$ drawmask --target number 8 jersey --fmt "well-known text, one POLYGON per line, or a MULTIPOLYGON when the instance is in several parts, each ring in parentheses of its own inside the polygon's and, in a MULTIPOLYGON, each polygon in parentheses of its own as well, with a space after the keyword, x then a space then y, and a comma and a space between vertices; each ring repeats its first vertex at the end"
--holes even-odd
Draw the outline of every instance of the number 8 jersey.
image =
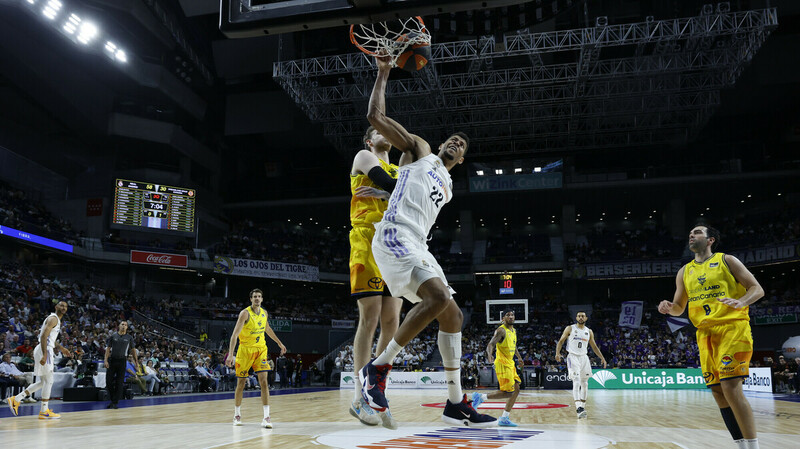
POLYGON ((388 207, 382 221, 401 225, 406 228, 413 231, 416 236, 423 240, 427 237, 443 205, 449 202, 452 198, 452 181, 449 173, 442 161, 436 154, 430 154, 410 164, 405 165, 400 168, 397 184, 390 198, 388 207))
POLYGON ((694 260, 684 266, 683 280, 688 298, 688 315, 693 324, 698 328, 707 327, 736 320, 744 320, 749 321, 749 306, 736 309, 719 302, 718 299, 729 298, 738 299, 746 293, 746 288, 736 280, 725 261, 725 253, 716 253, 700 264, 694 260))

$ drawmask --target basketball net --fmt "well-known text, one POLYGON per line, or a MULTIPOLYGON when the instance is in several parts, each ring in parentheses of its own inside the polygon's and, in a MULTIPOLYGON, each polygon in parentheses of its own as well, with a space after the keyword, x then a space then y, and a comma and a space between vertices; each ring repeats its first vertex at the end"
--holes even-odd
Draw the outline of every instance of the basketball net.
POLYGON ((355 24, 350 26, 350 40, 358 49, 367 54, 373 56, 385 54, 390 57, 391 67, 396 67, 397 58, 410 46, 417 45, 430 45, 431 37, 421 17, 417 16, 411 18, 373 24, 355 24))

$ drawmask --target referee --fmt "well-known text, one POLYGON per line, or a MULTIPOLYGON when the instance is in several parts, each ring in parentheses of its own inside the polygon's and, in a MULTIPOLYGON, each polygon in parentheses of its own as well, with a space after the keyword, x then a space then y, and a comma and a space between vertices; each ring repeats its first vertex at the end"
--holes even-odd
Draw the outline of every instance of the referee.
POLYGON ((128 322, 124 320, 119 323, 118 332, 109 336, 105 352, 104 365, 107 369, 106 376, 106 384, 111 402, 107 408, 118 409, 118 403, 123 391, 123 384, 126 368, 128 354, 132 355, 138 367, 138 360, 134 346, 134 340, 132 336, 127 333, 128 327, 128 322))

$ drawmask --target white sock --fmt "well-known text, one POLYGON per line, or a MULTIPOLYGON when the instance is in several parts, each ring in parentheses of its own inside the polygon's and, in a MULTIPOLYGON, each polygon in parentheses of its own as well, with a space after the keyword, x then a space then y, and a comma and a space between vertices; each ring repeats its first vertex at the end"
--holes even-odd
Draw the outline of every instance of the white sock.
POLYGON ((264 405, 263 407, 264 417, 266 418, 270 417, 270 406, 268 405, 264 405))
POLYGON ((508 418, 510 414, 509 412, 504 410, 502 414, 502 418, 508 418))
POLYGON ((355 372, 354 373, 354 395, 353 402, 355 403, 360 402, 362 396, 361 395, 361 388, 360 377, 358 371, 357 371, 355 372))
POLYGON ((575 403, 576 409, 582 407, 582 402, 580 401, 575 401, 575 403))
POLYGON ((573 380, 573 399, 576 401, 581 401, 580 383, 578 380, 573 380))
POLYGON ((757 437, 756 439, 752 439, 748 440, 748 439, 743 440, 745 443, 745 448, 748 449, 759 449, 759 445, 757 437))
POLYGON ((49 408, 49 401, 42 400, 41 405, 41 413, 42 413, 46 412, 49 408))
POLYGON ((27 397, 26 390, 23 390, 22 392, 15 396, 15 400, 19 402, 26 398, 27 397))
POLYGON ((445 371, 447 381, 448 397, 451 403, 455 404, 460 403, 463 399, 463 393, 461 388, 460 379, 460 373, 461 371, 460 368, 455 370, 449 371, 445 371))
POLYGON ((235 415, 237 416, 241 416, 241 412, 240 410, 241 406, 235 406, 235 415))
POLYGON ((393 338, 383 352, 374 360, 373 364, 377 366, 380 365, 392 364, 393 361, 402 348, 393 338))
POLYGON ((580 383, 580 398, 583 403, 584 401, 584 406, 588 395, 588 378, 586 379, 582 379, 580 383))
POLYGON ((744 439, 740 439, 738 440, 734 440, 734 441, 739 449, 746 449, 747 446, 745 445, 747 444, 744 439))

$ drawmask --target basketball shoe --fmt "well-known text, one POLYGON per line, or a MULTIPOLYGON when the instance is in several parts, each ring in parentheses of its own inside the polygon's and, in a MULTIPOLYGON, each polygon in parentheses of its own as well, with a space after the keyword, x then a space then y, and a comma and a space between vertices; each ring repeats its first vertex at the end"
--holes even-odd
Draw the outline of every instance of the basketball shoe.
POLYGON ((45 410, 47 411, 41 412, 39 414, 39 419, 60 419, 61 415, 54 412, 50 409, 45 410))
POLYGON ((472 407, 477 410, 477 409, 484 401, 483 394, 476 392, 472 394, 472 407))
POLYGON ((273 426, 269 417, 264 417, 261 424, 261 427, 269 429, 271 429, 274 427, 273 426))
POLYGON ((372 426, 378 425, 381 421, 381 419, 371 407, 367 405, 362 396, 358 401, 352 402, 349 409, 350 414, 354 417, 358 419, 364 424, 372 426))
POLYGON ((16 416, 18 415, 18 408, 20 404, 20 401, 16 400, 17 399, 13 396, 9 396, 8 401, 9 408, 11 409, 13 415, 16 416))
POLYGON ((239 415, 235 415, 233 419, 233 425, 236 426, 240 426, 242 425, 241 416, 239 415))
POLYGON ((509 427, 515 427, 519 426, 515 423, 511 421, 509 417, 502 417, 498 419, 497 424, 498 426, 509 427))
POLYGON ((585 418, 587 417, 587 413, 583 407, 579 407, 576 409, 577 417, 578 418, 585 418))
POLYGON ((385 412, 388 408, 388 403, 385 396, 385 390, 387 377, 392 368, 391 364, 375 366, 371 360, 369 363, 364 366, 360 372, 360 376, 362 387, 362 395, 366 403, 373 409, 379 412, 385 412))
POLYGON ((441 419, 446 423, 451 425, 483 428, 495 426, 497 422, 496 418, 486 415, 478 413, 472 406, 465 393, 460 403, 454 404, 448 399, 441 419))

